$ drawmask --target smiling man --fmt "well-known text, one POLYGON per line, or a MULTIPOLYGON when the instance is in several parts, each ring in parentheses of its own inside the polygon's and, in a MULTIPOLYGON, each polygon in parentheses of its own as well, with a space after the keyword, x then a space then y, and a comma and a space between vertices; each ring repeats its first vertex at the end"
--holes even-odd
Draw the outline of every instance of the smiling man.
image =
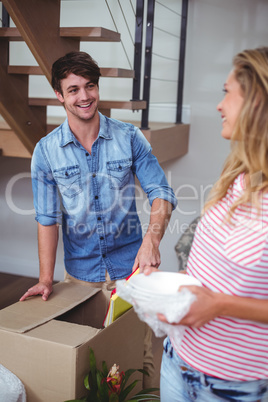
MULTIPOLYGON (((176 206, 176 199, 157 160, 151 153, 151 147, 139 129, 131 124, 108 118, 98 111, 100 70, 96 62, 86 52, 71 52, 57 60, 52 67, 52 85, 58 99, 64 105, 67 116, 65 122, 39 141, 34 150, 31 168, 35 211, 38 224, 38 242, 40 270, 39 283, 32 287, 21 297, 21 301, 32 295, 42 295, 43 300, 47 300, 52 291, 53 280, 58 240, 58 226, 62 226, 66 280, 78 281, 89 286, 111 289, 115 286, 115 280, 125 278, 139 266, 141 273, 146 266, 159 267, 160 261, 159 245, 169 221, 172 211, 176 206), (150 218, 147 232, 142 239, 141 224, 136 210, 135 189, 135 175, 148 197, 151 208, 150 218)), ((152 377, 153 367, 150 347, 145 347, 144 367, 152 377)), ((150 331, 147 331, 145 343, 150 346, 150 331)), ((149 377, 144 387, 151 386, 149 377)))

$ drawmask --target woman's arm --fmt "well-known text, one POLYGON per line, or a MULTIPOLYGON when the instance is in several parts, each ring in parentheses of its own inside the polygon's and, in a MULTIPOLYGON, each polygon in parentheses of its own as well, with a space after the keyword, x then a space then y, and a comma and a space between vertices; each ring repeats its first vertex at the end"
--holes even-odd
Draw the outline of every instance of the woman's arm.
MULTIPOLYGON (((216 293, 206 288, 197 286, 186 286, 197 298, 184 318, 178 323, 174 323, 174 325, 178 324, 198 328, 210 321, 218 316, 227 316, 268 324, 268 300, 263 300, 252 298, 247 298, 220 293, 216 293)), ((161 314, 157 315, 161 321, 167 322, 166 318, 161 314)))

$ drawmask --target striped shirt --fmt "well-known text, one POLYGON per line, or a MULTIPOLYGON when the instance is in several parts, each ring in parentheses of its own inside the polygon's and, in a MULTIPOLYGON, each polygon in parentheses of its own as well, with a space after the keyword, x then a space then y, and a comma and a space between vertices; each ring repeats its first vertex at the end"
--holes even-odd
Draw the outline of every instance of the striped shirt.
MULTIPOLYGON (((255 208, 250 209, 250 205, 240 205, 235 211, 229 224, 224 219, 229 208, 241 195, 245 186, 244 181, 245 177, 242 173, 236 179, 224 198, 210 209, 203 217, 197 227, 194 240, 188 262, 187 270, 188 274, 199 279, 204 286, 215 292, 221 292, 226 294, 259 299, 268 299, 268 193, 264 194, 261 204, 261 212, 258 216, 255 208)), ((198 329, 189 327, 186 330, 181 345, 176 347, 175 341, 171 339, 174 348, 183 360, 196 369, 208 375, 227 380, 247 381, 268 378, 268 325, 247 320, 224 316, 219 316, 198 329)))

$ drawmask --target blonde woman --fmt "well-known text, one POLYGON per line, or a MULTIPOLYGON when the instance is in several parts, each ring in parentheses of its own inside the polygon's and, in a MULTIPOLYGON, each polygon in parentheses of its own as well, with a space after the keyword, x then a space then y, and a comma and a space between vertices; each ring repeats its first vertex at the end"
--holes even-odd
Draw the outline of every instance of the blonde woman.
MULTIPOLYGON (((204 287, 192 286, 188 288, 196 295, 196 300, 192 305, 188 314, 178 324, 186 326, 185 334, 180 346, 172 339, 165 339, 161 370, 161 402, 184 402, 191 401, 202 402, 231 401, 247 402, 268 401, 268 47, 251 50, 246 50, 235 56, 232 69, 224 86, 225 96, 217 108, 222 118, 222 137, 232 140, 232 148, 220 178, 213 188, 202 218, 197 227, 187 266, 187 274, 198 278, 204 287)), ((159 316, 164 322, 166 317, 159 316)))

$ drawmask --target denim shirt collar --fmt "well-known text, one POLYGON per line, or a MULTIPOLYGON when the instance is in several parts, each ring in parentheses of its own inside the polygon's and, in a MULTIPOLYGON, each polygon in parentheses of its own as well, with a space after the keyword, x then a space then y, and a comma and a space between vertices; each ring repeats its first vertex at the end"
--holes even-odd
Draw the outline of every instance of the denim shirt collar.
MULTIPOLYGON (((68 123, 68 119, 66 117, 66 119, 62 125, 61 135, 62 133, 60 145, 62 148, 72 142, 77 146, 79 146, 79 142, 74 135, 71 130, 68 123)), ((100 127, 98 135, 98 139, 100 137, 108 140, 113 138, 112 134, 108 129, 108 121, 105 116, 98 112, 99 113, 100 123, 100 127)))

